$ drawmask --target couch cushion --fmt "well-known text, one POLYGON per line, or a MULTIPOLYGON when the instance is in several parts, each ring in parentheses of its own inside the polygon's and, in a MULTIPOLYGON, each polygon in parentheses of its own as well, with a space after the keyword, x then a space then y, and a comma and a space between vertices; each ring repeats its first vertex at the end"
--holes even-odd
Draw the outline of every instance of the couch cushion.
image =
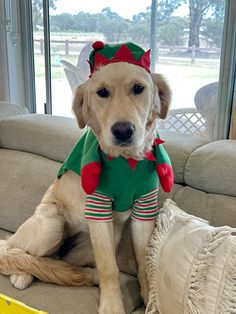
POLYGON ((236 141, 231 140, 224 140, 220 141, 217 141, 201 147, 194 151, 188 159, 186 164, 185 171, 185 183, 191 187, 211 193, 222 194, 236 196, 236 141))
POLYGON ((227 225, 232 227, 236 227, 236 198, 234 197, 217 194, 209 194, 186 186, 178 190, 173 199, 177 204, 177 205, 190 214, 200 217, 207 220, 210 224, 214 226, 218 226, 227 225))
MULTIPOLYGON (((7 118, 0 123, 0 147, 11 149, 21 150, 41 155, 57 161, 63 162, 64 161, 74 145, 83 132, 78 127, 75 119, 48 115, 40 115, 25 115, 7 118)), ((208 140, 184 134, 162 131, 161 135, 166 142, 165 146, 172 160, 175 173, 175 182, 180 183, 184 183, 184 166, 189 155, 197 148, 209 142, 208 140)))
POLYGON ((78 127, 75 119, 48 115, 35 115, 25 115, 6 118, 0 122, 0 147, 10 149, 14 149, 37 154, 57 161, 64 162, 64 161, 78 139, 81 136, 82 132, 78 127))
POLYGON ((0 149, 0 209, 0 228, 10 231, 15 232, 18 227, 30 216, 32 215, 36 207, 39 203, 42 197, 50 185, 56 177, 57 172, 61 164, 37 155, 12 150, 0 149))
POLYGON ((172 191, 169 193, 164 192, 162 188, 160 188, 159 195, 159 208, 161 208, 163 206, 164 202, 167 198, 170 199, 174 199, 177 192, 183 188, 183 186, 179 184, 176 184, 176 182, 173 186, 172 191))
POLYGON ((182 184, 184 183, 184 171, 185 165, 189 157, 196 149, 209 143, 209 140, 187 134, 179 133, 160 131, 161 138, 165 140, 165 144, 164 145, 171 159, 173 167, 175 178, 175 182, 182 184))
POLYGON ((3 238, 4 240, 8 238, 12 233, 6 231, 2 229, 0 229, 0 237, 1 241, 3 238))
POLYGON ((25 114, 29 113, 28 109, 25 106, 21 105, 12 104, 2 101, 0 101, 0 120, 3 119, 7 118, 6 117, 18 115, 25 114))
MULTIPOLYGON (((97 314, 99 298, 99 291, 98 287, 63 287, 51 284, 44 283, 37 280, 28 288, 22 291, 13 288, 8 277, 0 275, 0 292, 24 303, 36 309, 45 311, 51 314, 73 314, 77 313, 82 314, 97 314)), ((140 306, 141 300, 139 293, 139 285, 136 277, 121 273, 120 275, 121 287, 124 298, 125 307, 127 313, 130 313, 140 306)), ((0 239, 4 239, 10 234, 0 229, 0 239)), ((145 312, 137 312, 141 314, 145 312)))
MULTIPOLYGON (((1 293, 2 293, 20 301, 36 309, 45 311, 51 314, 98 314, 99 291, 98 287, 63 287, 36 281, 28 288, 26 290, 20 291, 12 287, 8 277, 0 275, 0 281, 1 293)), ((121 287, 124 297, 125 308, 127 313, 131 313, 133 311, 140 305, 141 301, 139 294, 139 286, 136 278, 132 276, 121 273, 120 277, 121 283, 121 287)))

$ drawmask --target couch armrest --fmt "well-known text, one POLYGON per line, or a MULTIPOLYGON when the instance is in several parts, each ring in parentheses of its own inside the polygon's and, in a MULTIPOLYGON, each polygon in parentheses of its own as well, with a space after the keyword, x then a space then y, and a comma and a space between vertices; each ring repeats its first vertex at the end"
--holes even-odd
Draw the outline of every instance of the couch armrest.
POLYGON ((25 106, 21 105, 12 104, 2 101, 0 101, 0 120, 5 119, 6 117, 18 115, 24 114, 28 114, 29 112, 27 108, 25 106))
POLYGON ((29 114, 25 115, 10 117, 0 121, 0 148, 22 151, 38 155, 60 162, 64 162, 64 161, 83 132, 78 127, 75 119, 71 118, 61 117, 49 115, 29 114))

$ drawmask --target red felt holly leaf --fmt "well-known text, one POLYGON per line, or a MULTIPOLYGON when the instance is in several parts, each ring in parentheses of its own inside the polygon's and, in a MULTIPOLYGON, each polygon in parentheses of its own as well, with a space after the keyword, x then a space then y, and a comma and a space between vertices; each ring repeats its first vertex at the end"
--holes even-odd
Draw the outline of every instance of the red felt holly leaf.
POLYGON ((130 158, 127 159, 127 160, 132 170, 134 170, 136 166, 138 161, 134 159, 130 158))
POLYGON ((151 50, 150 49, 144 53, 139 60, 140 65, 141 65, 149 70, 150 66, 150 54, 151 50))
POLYGON ((97 69, 103 65, 105 65, 109 63, 110 61, 110 60, 98 52, 95 53, 94 61, 94 65, 93 72, 97 70, 97 69))
POLYGON ((117 51, 113 57, 112 60, 113 62, 116 61, 132 62, 135 62, 134 56, 133 55, 129 49, 124 43, 117 51))
POLYGON ((107 157, 108 162, 109 161, 114 159, 114 157, 112 157, 112 156, 108 154, 107 157))
POLYGON ((145 154, 146 159, 152 161, 156 161, 156 159, 152 152, 153 151, 147 151, 145 154))
POLYGON ((165 143, 165 141, 159 138, 155 138, 153 144, 154 146, 165 143))

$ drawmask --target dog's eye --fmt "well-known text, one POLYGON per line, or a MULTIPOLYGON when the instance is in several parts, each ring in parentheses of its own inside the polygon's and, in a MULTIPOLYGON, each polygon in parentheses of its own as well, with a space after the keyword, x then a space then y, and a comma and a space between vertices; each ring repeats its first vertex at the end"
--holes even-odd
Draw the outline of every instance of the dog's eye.
POLYGON ((105 88, 101 88, 97 91, 97 95, 100 97, 105 98, 109 96, 109 91, 105 88))
POLYGON ((133 91, 134 95, 141 94, 143 92, 144 88, 145 87, 140 84, 136 84, 138 83, 134 84, 133 89, 133 91))

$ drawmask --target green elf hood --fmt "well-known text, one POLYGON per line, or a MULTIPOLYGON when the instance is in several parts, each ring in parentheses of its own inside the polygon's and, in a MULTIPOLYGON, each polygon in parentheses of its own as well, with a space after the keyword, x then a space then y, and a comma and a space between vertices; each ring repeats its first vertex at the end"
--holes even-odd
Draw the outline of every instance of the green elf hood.
POLYGON ((124 43, 120 44, 105 44, 101 41, 97 41, 92 44, 93 49, 89 57, 89 61, 91 73, 90 77, 97 70, 101 67, 111 63, 120 62, 125 62, 129 63, 134 64, 143 68, 150 72, 150 50, 146 51, 139 46, 131 42, 124 43))

